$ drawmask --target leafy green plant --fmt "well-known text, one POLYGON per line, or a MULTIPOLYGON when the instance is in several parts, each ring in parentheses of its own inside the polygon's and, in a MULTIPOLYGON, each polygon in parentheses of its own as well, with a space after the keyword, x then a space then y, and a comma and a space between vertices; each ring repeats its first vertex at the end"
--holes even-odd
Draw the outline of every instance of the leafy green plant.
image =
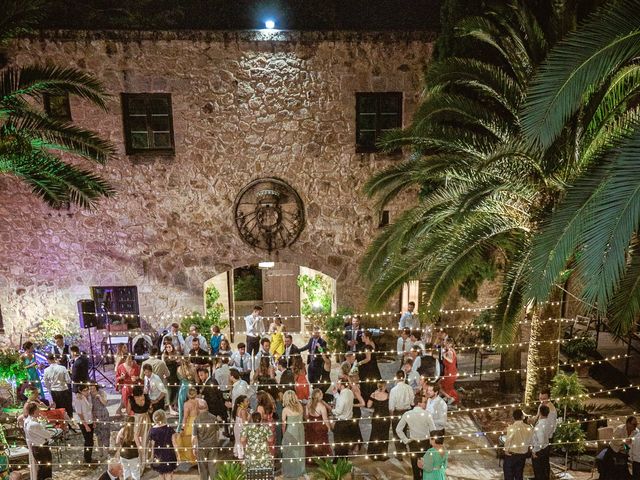
POLYGON ((229 325, 228 319, 222 320, 222 314, 224 311, 224 306, 218 301, 220 298, 220 293, 218 289, 212 285, 207 287, 205 294, 205 305, 206 309, 205 318, 207 325, 205 330, 201 330, 202 333, 206 332, 208 333, 211 326, 213 325, 217 325, 222 329, 229 325))
POLYGON ((588 359, 591 354, 596 350, 596 342, 594 337, 588 334, 583 334, 569 340, 564 346, 564 350, 571 361, 582 361, 588 359))
POLYGON ((315 480, 341 480, 345 479, 351 475, 353 467, 352 463, 344 459, 340 459, 334 464, 331 460, 323 459, 316 459, 317 469, 313 472, 312 477, 315 480))
POLYGON ((80 337, 80 333, 77 324, 66 322, 58 318, 53 317, 43 320, 34 327, 37 327, 35 332, 32 336, 36 345, 44 346, 51 342, 55 334, 61 334, 65 337, 65 341, 69 344, 73 344, 77 342, 80 337))
POLYGON ((477 327, 478 337, 481 342, 486 345, 490 345, 492 342, 492 328, 486 325, 491 325, 493 317, 491 311, 485 310, 479 315, 473 319, 473 325, 477 327))
POLYGON ((558 443, 566 451, 570 454, 578 454, 584 452, 585 448, 586 434, 582 429, 580 424, 575 422, 560 422, 558 424, 553 437, 554 443, 558 443))
POLYGON ((222 463, 218 468, 216 473, 215 480, 245 480, 246 477, 243 466, 241 464, 234 462, 229 462, 225 463, 222 463))
POLYGON ((18 383, 24 381, 27 377, 26 371, 20 357, 20 353, 16 349, 7 348, 3 349, 0 349, 0 380, 9 381, 14 381, 18 383))
POLYGON ((306 298, 302 300, 301 313, 306 316, 310 316, 314 314, 320 314, 329 315, 331 312, 333 296, 331 282, 326 278, 319 274, 312 276, 304 274, 297 277, 297 284, 306 296, 306 298))
POLYGON ((261 278, 253 274, 245 274, 237 277, 234 281, 234 299, 237 301, 242 301, 261 300, 263 295, 262 290, 262 282, 261 278))
POLYGON ((571 412, 577 411, 583 409, 583 396, 586 392, 586 388, 582 384, 576 374, 567 374, 563 372, 558 372, 552 380, 552 384, 551 395, 555 402, 558 409, 571 412))

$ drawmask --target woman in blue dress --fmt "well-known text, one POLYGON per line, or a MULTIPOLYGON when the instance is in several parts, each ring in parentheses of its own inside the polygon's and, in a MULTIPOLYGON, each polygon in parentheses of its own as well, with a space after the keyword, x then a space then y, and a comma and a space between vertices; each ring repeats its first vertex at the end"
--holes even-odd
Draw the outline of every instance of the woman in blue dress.
POLYGON ((177 431, 181 432, 184 414, 184 405, 187 399, 189 388, 195 384, 195 373, 188 359, 181 359, 178 369, 178 377, 180 381, 180 389, 178 395, 178 422, 177 431))
POLYGON ((423 480, 446 480, 446 471, 448 464, 448 451, 446 451, 443 445, 444 441, 444 437, 440 436, 433 436, 431 439, 431 443, 432 447, 427 450, 422 459, 418 459, 418 465, 423 471, 423 480))
POLYGON ((153 470, 160 474, 161 480, 173 480, 173 472, 177 469, 176 444, 176 434, 173 428, 167 425, 166 415, 164 410, 159 410, 153 413, 153 427, 150 431, 149 438, 152 450, 153 461, 152 466, 153 470))
POLYGON ((37 370, 38 366, 35 356, 33 343, 29 341, 24 343, 23 348, 24 351, 22 357, 22 361, 26 371, 29 382, 37 386, 39 390, 40 398, 43 399, 45 398, 43 387, 37 370))

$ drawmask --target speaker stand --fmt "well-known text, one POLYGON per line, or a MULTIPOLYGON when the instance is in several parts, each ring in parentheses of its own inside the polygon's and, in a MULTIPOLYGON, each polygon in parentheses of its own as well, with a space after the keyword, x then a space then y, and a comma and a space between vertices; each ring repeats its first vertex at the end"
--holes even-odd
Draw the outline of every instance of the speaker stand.
MULTIPOLYGON (((90 377, 92 377, 94 382, 96 382, 96 373, 100 375, 104 381, 108 382, 112 386, 114 386, 114 382, 104 375, 104 373, 99 370, 96 366, 96 362, 94 352, 93 342, 91 334, 91 326, 87 330, 89 339, 90 349, 91 364, 90 365, 90 377)), ((100 363, 104 361, 103 357, 100 363)))

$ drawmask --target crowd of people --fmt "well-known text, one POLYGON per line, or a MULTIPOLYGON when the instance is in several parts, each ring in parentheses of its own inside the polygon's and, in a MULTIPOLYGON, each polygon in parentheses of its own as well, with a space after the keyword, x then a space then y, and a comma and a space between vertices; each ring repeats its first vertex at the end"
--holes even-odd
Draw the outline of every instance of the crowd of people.
MULTIPOLYGON (((197 467, 202 480, 214 478, 218 459, 233 457, 243 462, 248 472, 272 472, 279 467, 284 478, 300 478, 315 459, 337 459, 360 455, 382 462, 393 456, 410 461, 413 479, 445 479, 449 454, 445 443, 448 413, 461 401, 455 388, 457 359, 454 342, 443 332, 421 331, 411 305, 401 317, 396 345, 398 366, 394 379, 382 379, 374 333, 362 326, 357 315, 345 326, 344 345, 337 379, 331 380, 333 353, 327 352, 327 343, 317 327, 305 344, 297 347, 279 317, 266 326, 259 305, 245 318, 246 342, 237 343, 235 351, 216 325, 207 341, 194 324, 185 338, 174 323, 141 364, 121 345, 115 356, 115 379, 120 398, 121 429, 112 432, 105 392, 89 379, 89 360, 76 346, 65 346, 63 337, 57 336, 42 381, 34 374, 23 416, 25 432, 35 469, 31 477, 44 480, 51 477, 51 452, 46 446, 54 432, 39 427, 43 416, 63 428, 78 429, 83 434, 83 462, 92 464, 96 440, 102 457, 111 457, 105 478, 139 479, 146 466, 152 468, 164 479, 171 479, 176 470, 197 467), (371 424, 370 437, 364 440, 358 421, 367 417, 371 424), (45 400, 43 385, 50 394, 50 401, 45 400)), ((521 480, 526 459, 531 458, 536 480, 550 479, 549 446, 558 418, 548 390, 542 390, 537 414, 527 419, 521 409, 513 412, 514 421, 504 439, 504 479, 521 480)), ((24 344, 24 362, 28 370, 35 367, 32 343, 24 344)), ((628 443, 623 441, 619 449, 608 454, 606 461, 613 461, 628 443)))

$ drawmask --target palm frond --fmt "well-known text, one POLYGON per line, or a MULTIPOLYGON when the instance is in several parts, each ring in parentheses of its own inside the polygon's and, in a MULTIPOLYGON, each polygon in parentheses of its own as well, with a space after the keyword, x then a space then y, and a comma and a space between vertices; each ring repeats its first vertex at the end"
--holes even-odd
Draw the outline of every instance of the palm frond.
POLYGON ((514 259, 506 272, 497 306, 493 316, 495 328, 495 333, 494 342, 499 343, 511 343, 516 334, 523 313, 524 301, 524 296, 526 289, 528 262, 530 252, 528 243, 524 242, 517 251, 518 258, 514 259))
POLYGON ((629 248, 629 255, 630 259, 627 263, 625 271, 615 294, 612 298, 608 308, 608 328, 617 338, 625 338, 633 331, 640 313, 640 243, 636 237, 629 248))

